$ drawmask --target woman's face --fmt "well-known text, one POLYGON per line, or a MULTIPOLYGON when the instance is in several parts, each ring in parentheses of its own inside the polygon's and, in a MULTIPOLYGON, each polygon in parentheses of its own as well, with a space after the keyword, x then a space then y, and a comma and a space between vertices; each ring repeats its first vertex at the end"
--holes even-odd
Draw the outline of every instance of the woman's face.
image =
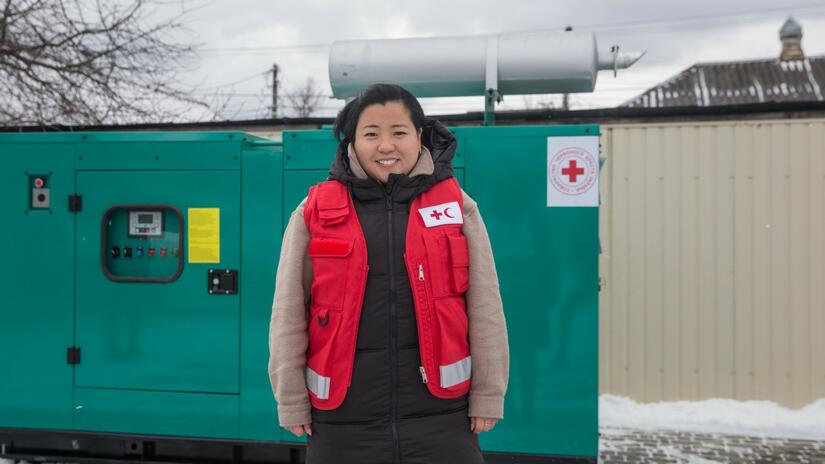
POLYGON ((354 146, 357 159, 367 174, 383 183, 387 182, 390 173, 403 174, 408 174, 416 164, 420 150, 421 131, 416 129, 410 117, 409 112, 401 101, 391 101, 384 104, 372 104, 363 109, 357 123, 354 146))

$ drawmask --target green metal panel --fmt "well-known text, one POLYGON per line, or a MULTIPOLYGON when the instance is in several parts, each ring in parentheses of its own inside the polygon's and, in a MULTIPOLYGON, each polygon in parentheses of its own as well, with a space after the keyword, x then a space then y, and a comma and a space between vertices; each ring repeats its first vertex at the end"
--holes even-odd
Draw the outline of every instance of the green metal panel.
MULTIPOLYGON (((551 136, 555 137, 568 136, 599 135, 599 126, 595 125, 548 126, 538 125, 526 126, 502 126, 486 127, 482 126, 462 127, 454 127, 450 128, 457 138, 473 139, 478 138, 494 138, 498 139, 508 137, 520 138, 529 137, 546 137, 551 136)), ((541 153, 544 157, 547 153, 542 149, 541 153)))
POLYGON ((3 216, 0 237, 2 248, 3 277, 0 281, 0 320, 0 364, 3 370, 0 382, 0 427, 24 427, 58 429, 71 427, 72 381, 73 368, 66 361, 66 351, 73 343, 74 249, 73 237, 74 217, 67 209, 68 195, 74 192, 74 145, 70 143, 32 144, 28 143, 6 144, 0 143, 0 190, 3 200, 3 216), (47 184, 51 190, 51 209, 31 210, 29 178, 32 174, 49 175, 47 184))
POLYGON ((185 436, 205 438, 238 439, 238 396, 233 395, 100 389, 75 388, 74 429, 85 431, 112 432, 156 435, 185 436))
POLYGON ((241 343, 241 365, 240 436, 246 439, 265 440, 281 440, 286 432, 277 423, 276 406, 268 375, 268 335, 276 272, 282 239, 282 209, 284 190, 281 180, 283 173, 283 153, 280 146, 269 146, 258 148, 247 148, 243 152, 242 216, 245 222, 242 228, 242 257, 240 291, 242 296, 241 343))
POLYGON ((237 143, 231 142, 140 142, 126 143, 114 142, 89 143, 78 145, 78 169, 91 170, 167 170, 201 168, 207 166, 211 169, 240 169, 240 158, 237 143))
POLYGON ((466 191, 477 201, 488 230, 495 256, 509 333, 511 368, 503 422, 491 432, 480 437, 484 450, 596 457, 598 449, 598 208, 547 208, 547 136, 598 135, 598 126, 552 127, 501 127, 463 128, 457 132, 466 137, 466 191))
MULTIPOLYGON (((336 145, 329 130, 284 133, 284 146, 240 133, 205 133, 0 134, 0 154, 6 164, 0 174, 0 189, 11 206, 9 226, 1 229, 5 243, 18 243, 3 256, 21 279, 3 282, 5 324, 0 325, 0 361, 17 375, 0 384, 0 426, 49 428, 302 442, 279 427, 267 372, 269 318, 283 227, 309 186, 325 179, 336 145), (102 212, 118 203, 158 203, 175 205, 185 216, 189 207, 220 208, 221 262, 212 264, 186 263, 180 278, 170 283, 119 283, 108 280, 101 271, 102 212), (28 173, 51 173, 52 211, 28 211, 28 173), (239 295, 207 295, 206 272, 210 267, 240 269, 239 295), (66 211, 66 196, 74 191, 83 195, 83 210, 76 214, 66 211), (73 368, 64 361, 68 345, 82 348, 82 362, 73 368)), ((459 143, 454 163, 461 186, 477 200, 493 244, 510 335, 511 371, 504 421, 480 439, 484 450, 593 457, 597 455, 597 302, 598 208, 546 208, 546 140, 553 135, 598 135, 598 126, 452 127, 459 143)))
MULTIPOLYGON (((211 295, 207 293, 207 273, 209 268, 240 269, 240 172, 217 171, 80 171, 77 175, 77 191, 83 196, 83 210, 77 214, 77 257, 76 342, 82 351, 82 362, 76 368, 75 386, 88 387, 231 393, 239 393, 239 295, 211 295), (188 223, 188 208, 220 208, 220 263, 190 263, 184 246, 185 269, 177 280, 169 283, 117 282, 108 279, 101 270, 101 221, 106 210, 114 205, 161 204, 176 207, 183 215, 184 225, 188 223)), ((145 257, 132 259, 146 262, 175 258, 145 257)), ((135 241, 125 236, 120 238, 125 244, 135 241)), ((192 234, 188 229, 184 244, 192 234)))
POLYGON ((293 170, 298 169, 325 169, 329 167, 330 162, 336 151, 338 144, 329 130, 317 130, 313 131, 283 131, 284 163, 285 169, 293 170))

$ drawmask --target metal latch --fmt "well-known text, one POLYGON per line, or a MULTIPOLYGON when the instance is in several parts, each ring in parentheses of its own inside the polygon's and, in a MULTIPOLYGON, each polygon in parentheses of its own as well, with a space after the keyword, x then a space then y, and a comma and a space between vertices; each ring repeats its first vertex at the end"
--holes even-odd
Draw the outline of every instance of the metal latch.
POLYGON ((82 209, 82 195, 73 194, 69 196, 69 212, 80 212, 82 209))
POLYGON ((67 363, 71 365, 75 365, 80 364, 81 352, 79 347, 68 347, 67 350, 67 363))

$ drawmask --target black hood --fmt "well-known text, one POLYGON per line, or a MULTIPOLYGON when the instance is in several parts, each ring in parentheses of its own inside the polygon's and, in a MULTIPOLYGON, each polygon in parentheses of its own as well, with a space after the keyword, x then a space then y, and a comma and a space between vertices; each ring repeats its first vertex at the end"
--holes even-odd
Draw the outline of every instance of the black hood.
POLYGON ((439 121, 432 119, 428 119, 422 129, 422 145, 428 148, 433 158, 434 172, 430 175, 418 175, 411 177, 401 174, 390 173, 387 184, 383 184, 371 178, 361 179, 354 176, 350 168, 346 147, 339 145, 335 158, 330 168, 328 179, 338 181, 348 185, 353 195, 363 200, 384 198, 386 192, 391 192, 397 201, 406 201, 430 188, 437 182, 450 177, 454 175, 452 162, 457 146, 457 141, 452 133, 439 121))

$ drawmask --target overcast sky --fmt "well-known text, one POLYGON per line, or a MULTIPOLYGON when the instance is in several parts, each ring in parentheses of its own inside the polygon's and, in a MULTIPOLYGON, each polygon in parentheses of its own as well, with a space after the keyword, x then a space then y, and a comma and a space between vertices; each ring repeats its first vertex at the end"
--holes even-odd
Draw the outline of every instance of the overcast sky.
MULTIPOLYGON (((780 0, 655 0, 620 1, 594 0, 554 1, 524 0, 420 1, 339 1, 187 0, 180 4, 193 9, 188 16, 189 39, 200 44, 199 61, 185 76, 186 82, 198 84, 205 95, 217 92, 229 100, 226 114, 242 120, 269 116, 271 77, 267 74, 273 63, 279 64, 281 92, 290 94, 312 76, 324 94, 331 94, 327 68, 329 45, 336 40, 495 34, 531 30, 560 30, 569 24, 576 30, 595 30, 601 50, 618 43, 623 51, 648 50, 640 62, 613 78, 612 72, 601 71, 594 93, 572 95, 572 108, 614 107, 697 62, 777 58, 781 47, 777 31, 790 14, 803 26, 803 51, 808 55, 825 54, 825 1, 780 0)), ((425 112, 432 115, 483 110, 483 97, 423 99, 425 112)), ((516 109, 552 100, 555 96, 532 96, 506 95, 500 109, 516 109)), ((318 116, 332 116, 343 105, 342 101, 325 98, 318 116)), ((285 107, 283 115, 290 116, 290 109, 285 107)))

